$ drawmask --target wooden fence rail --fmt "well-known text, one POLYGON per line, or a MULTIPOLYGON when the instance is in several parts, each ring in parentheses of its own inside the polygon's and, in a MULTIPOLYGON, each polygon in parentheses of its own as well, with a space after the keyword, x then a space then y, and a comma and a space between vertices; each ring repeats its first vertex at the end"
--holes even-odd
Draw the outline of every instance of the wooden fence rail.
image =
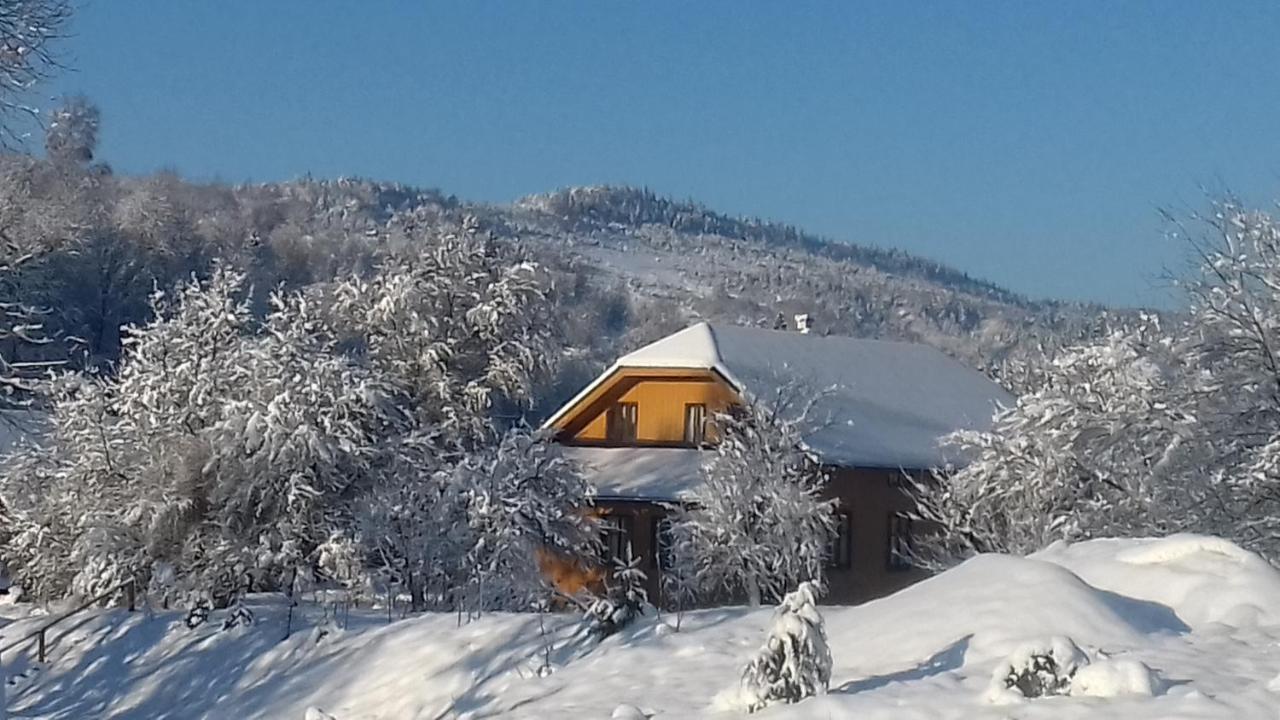
POLYGON ((91 608, 99 603, 112 597, 124 590, 128 608, 131 612, 136 609, 137 591, 136 579, 131 577, 93 598, 45 623, 35 630, 16 640, 0 647, 0 659, 12 650, 35 640, 38 661, 42 663, 46 660, 48 649, 48 632, 56 625, 91 608))

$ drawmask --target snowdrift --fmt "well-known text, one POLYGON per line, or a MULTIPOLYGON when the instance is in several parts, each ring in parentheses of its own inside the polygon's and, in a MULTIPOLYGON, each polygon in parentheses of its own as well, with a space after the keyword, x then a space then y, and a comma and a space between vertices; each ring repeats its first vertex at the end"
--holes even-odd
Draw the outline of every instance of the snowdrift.
POLYGON ((1238 627, 1280 625, 1280 574, 1262 558, 1220 538, 1191 535, 1175 535, 1161 539, 1106 539, 1074 544, 1058 543, 1031 557, 1067 568, 1089 584, 1128 597, 1169 607, 1187 626, 1198 628, 1217 623, 1238 627))
MULTIPOLYGON (((885 599, 854 608, 823 607, 834 664, 830 694, 793 705, 770 707, 753 718, 800 718, 1246 718, 1280 718, 1280 574, 1255 555, 1213 538, 1174 537, 1158 540, 1107 540, 1056 546, 1029 558, 983 556, 885 599), (1019 648, 1058 636, 1072 640, 1093 661, 1073 685, 1073 695, 1029 700, 1015 707, 991 705, 984 697, 991 677, 1019 648)), ((183 626, 179 615, 102 612, 56 639, 49 663, 37 670, 27 654, 4 658, 13 679, 7 690, 13 715, 40 718, 269 718, 273 720, 331 716, 337 720, 421 718, 680 718, 735 717, 710 707, 713 696, 736 682, 746 660, 759 647, 773 611, 730 608, 685 615, 680 632, 671 632, 674 617, 650 618, 598 644, 580 638, 575 618, 495 615, 459 624, 457 616, 431 615, 392 622, 377 611, 353 612, 346 630, 321 621, 321 608, 304 608, 303 628, 283 643, 284 607, 262 600, 253 627, 222 632, 215 621, 194 631, 183 626)), ((14 619, 0 634, 10 638, 32 626, 36 619, 14 619)))
POLYGON ((976 556, 960 566, 887 597, 850 610, 834 610, 829 617, 839 620, 836 628, 830 628, 833 647, 845 649, 844 654, 871 659, 876 663, 905 663, 945 647, 963 645, 967 659, 1002 657, 1027 641, 1055 635, 1067 635, 1078 643, 1097 646, 1136 645, 1149 633, 1179 633, 1188 629, 1170 608, 1093 587, 1065 567, 1046 561, 997 555, 976 556))

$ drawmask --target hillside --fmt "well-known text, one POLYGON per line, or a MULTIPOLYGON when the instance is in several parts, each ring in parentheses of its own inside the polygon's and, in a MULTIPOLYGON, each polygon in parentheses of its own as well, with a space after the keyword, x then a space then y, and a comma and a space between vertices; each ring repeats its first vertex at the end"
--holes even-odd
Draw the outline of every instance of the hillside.
POLYGON ((1024 298, 953 269, 900 251, 880 249, 822 239, 786 225, 727 217, 692 203, 677 203, 634 188, 572 188, 555 193, 525 198, 495 212, 505 230, 558 249, 596 269, 603 278, 624 283, 636 293, 684 316, 751 324, 789 322, 795 313, 811 313, 820 330, 839 334, 928 342, 981 365, 996 361, 1027 341, 1082 337, 1091 334, 1104 309, 1100 307, 1024 298))
POLYGON ((551 271, 564 321, 556 330, 566 351, 539 407, 543 412, 614 356, 700 319, 766 326, 786 325, 796 313, 810 313, 819 332, 926 342, 981 368, 997 369, 1003 360, 1092 336, 1130 314, 1096 306, 1027 299, 943 265, 902 252, 825 240, 786 225, 725 216, 693 203, 673 201, 635 188, 573 188, 501 205, 468 202, 436 191, 360 179, 312 180, 240 186, 190 182, 168 172, 142 177, 116 176, 105 166, 69 167, 26 156, 0 156, 0 222, 9 241, 1 258, 12 270, 0 299, 48 309, 39 322, 61 343, 13 348, 13 361, 57 359, 70 353, 74 363, 109 368, 120 354, 122 326, 148 320, 151 292, 168 290, 192 275, 207 276, 216 264, 244 270, 264 312, 272 289, 319 286, 351 273, 369 275, 388 254, 428 253, 433 229, 469 224, 519 248, 551 271))
MULTIPOLYGON (((171 718, 304 720, 331 716, 337 720, 460 718, 744 718, 733 706, 731 693, 742 665, 762 639, 770 611, 729 608, 688 613, 674 631, 675 617, 650 618, 598 644, 578 635, 576 621, 567 616, 492 614, 468 621, 452 614, 429 614, 389 623, 379 610, 303 604, 289 639, 283 640, 286 612, 280 601, 259 597, 256 625, 220 631, 221 610, 208 625, 188 630, 177 613, 102 611, 74 625, 54 642, 50 661, 38 667, 27 651, 9 658, 9 705, 14 716, 52 720, 93 717, 132 720, 171 718)), ((761 718, 1152 718, 1272 718, 1280 697, 1280 575, 1259 558, 1217 539, 1185 536, 1159 540, 1104 540, 1052 548, 1032 558, 986 555, 885 599, 856 607, 823 607, 835 662, 829 695, 764 710, 761 718), (1064 635, 1088 653, 1090 680, 1071 696, 1021 700, 1012 707, 988 689, 994 669, 1018 647, 1064 635), (1105 682, 1136 668, 1145 675, 1135 684, 1105 682)), ((14 619, 0 633, 13 638, 39 620, 14 619)))
POLYGON ((412 223, 455 222, 470 214, 496 236, 517 242, 566 275, 560 293, 569 315, 569 339, 595 364, 701 319, 755 325, 791 324, 794 314, 809 313, 820 332, 928 343, 979 367, 995 369, 1004 359, 1095 336, 1115 322, 1125 322, 1134 312, 1095 305, 1025 298, 948 266, 898 250, 865 246, 818 237, 788 225, 751 218, 733 218, 692 202, 673 201, 649 190, 626 187, 578 187, 522 198, 509 205, 473 203, 440 193, 363 180, 336 180, 235 188, 238 198, 273 197, 280 203, 302 200, 330 225, 371 238, 408 217, 412 223))

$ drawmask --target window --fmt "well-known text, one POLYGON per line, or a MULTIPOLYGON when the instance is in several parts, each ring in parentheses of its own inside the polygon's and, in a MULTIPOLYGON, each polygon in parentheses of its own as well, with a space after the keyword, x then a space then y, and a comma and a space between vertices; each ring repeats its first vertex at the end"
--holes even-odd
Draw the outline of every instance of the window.
POLYGON ((845 512, 837 512, 835 526, 836 532, 827 547, 826 556, 827 567, 833 569, 847 569, 851 567, 851 520, 849 514, 845 512))
POLYGON ((912 558, 914 547, 912 532, 912 522, 909 516, 899 513, 893 513, 889 515, 888 534, 888 551, 887 566, 889 570, 896 571, 912 569, 912 558))
POLYGON ((637 436, 638 407, 636 403, 617 403, 609 408, 606 420, 608 440, 616 442, 622 442, 635 441, 637 436))
POLYGON ((600 525, 601 531, 601 560, 607 564, 612 565, 616 560, 625 562, 630 553, 631 540, 634 520, 630 515, 611 515, 603 517, 600 525))
POLYGON ((685 404, 684 431, 684 442, 689 445, 700 446, 705 442, 706 408, 705 404, 685 404))
POLYGON ((668 571, 673 565, 674 536, 672 521, 668 518, 654 518, 651 527, 653 550, 650 559, 650 567, 668 571))

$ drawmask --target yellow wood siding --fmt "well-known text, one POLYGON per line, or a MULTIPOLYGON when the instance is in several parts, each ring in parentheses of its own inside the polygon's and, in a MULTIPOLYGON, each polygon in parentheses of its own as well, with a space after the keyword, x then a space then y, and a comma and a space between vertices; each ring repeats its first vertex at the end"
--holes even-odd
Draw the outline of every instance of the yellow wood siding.
POLYGON ((603 442, 607 440, 607 410, 610 405, 624 402, 637 404, 637 443, 678 444, 684 441, 685 406, 689 404, 704 404, 708 419, 736 401, 736 394, 722 379, 706 371, 690 371, 683 377, 668 372, 660 376, 646 376, 637 371, 624 371, 609 380, 594 397, 586 400, 561 420, 559 426, 570 431, 574 442, 603 442))
POLYGON ((575 440, 584 441, 602 441, 606 439, 607 435, 607 423, 606 412, 600 412, 594 419, 589 422, 587 426, 574 437, 575 440))

